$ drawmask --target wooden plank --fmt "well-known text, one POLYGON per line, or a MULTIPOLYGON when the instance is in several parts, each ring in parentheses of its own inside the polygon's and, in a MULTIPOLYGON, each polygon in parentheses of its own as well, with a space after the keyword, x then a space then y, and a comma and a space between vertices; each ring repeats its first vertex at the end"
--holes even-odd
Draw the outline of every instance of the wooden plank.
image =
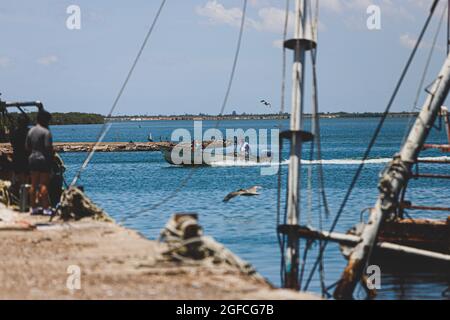
MULTIPOLYGON (((323 231, 319 231, 303 227, 299 229, 299 233, 300 237, 310 239, 316 239, 327 240, 331 241, 336 242, 342 245, 350 245, 355 246, 361 242, 361 238, 357 236, 353 235, 338 233, 335 232, 331 233, 323 231)), ((377 248, 387 250, 428 258, 434 259, 446 262, 450 262, 450 255, 433 251, 420 249, 411 247, 388 242, 378 242, 376 245, 377 248)))
POLYGON ((424 206, 414 205, 407 203, 402 203, 400 208, 414 210, 433 211, 450 211, 450 208, 448 207, 438 207, 424 206))
POLYGON ((446 262, 450 262, 450 255, 431 251, 420 249, 410 247, 396 244, 387 242, 379 242, 381 243, 377 243, 377 247, 382 249, 389 250, 397 252, 402 253, 419 256, 424 258, 428 258, 446 262))
POLYGON ((416 174, 412 175, 412 178, 417 179, 423 178, 432 179, 441 179, 445 180, 446 179, 450 179, 450 175, 434 174, 416 174))

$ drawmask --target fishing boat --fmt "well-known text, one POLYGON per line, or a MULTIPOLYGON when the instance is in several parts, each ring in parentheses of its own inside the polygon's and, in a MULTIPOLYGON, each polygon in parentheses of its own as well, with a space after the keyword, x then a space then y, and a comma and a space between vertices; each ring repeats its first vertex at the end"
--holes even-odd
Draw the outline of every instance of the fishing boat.
MULTIPOLYGON (((450 54, 446 59, 440 72, 431 87, 427 89, 428 96, 399 153, 395 155, 382 172, 374 206, 367 211, 368 219, 357 224, 346 233, 334 232, 344 208, 385 119, 383 117, 366 152, 329 231, 301 224, 300 218, 302 149, 305 144, 311 143, 319 164, 321 160, 320 131, 316 67, 317 37, 318 24, 310 13, 312 0, 295 0, 294 39, 284 39, 284 51, 292 50, 294 54, 292 69, 292 104, 289 130, 282 133, 280 138, 290 144, 285 217, 281 219, 281 208, 277 211, 279 240, 282 255, 282 286, 294 290, 307 290, 311 277, 302 287, 307 255, 314 241, 319 243, 319 254, 314 264, 310 265, 311 274, 318 270, 323 283, 323 256, 328 243, 333 242, 338 243, 343 254, 349 261, 339 280, 331 287, 335 287, 334 295, 335 299, 351 299, 358 283, 364 283, 367 266, 377 260, 386 261, 390 259, 401 261, 401 269, 405 266, 405 257, 421 260, 426 268, 430 262, 446 265, 440 269, 448 275, 450 259, 450 219, 446 216, 439 220, 424 219, 417 215, 409 217, 410 211, 436 211, 449 212, 450 208, 424 206, 412 203, 406 199, 408 185, 416 179, 450 179, 447 175, 420 173, 416 167, 422 163, 441 165, 450 164, 449 160, 422 160, 418 157, 423 150, 436 149, 446 152, 450 152, 450 139, 448 145, 425 144, 430 132, 438 118, 442 116, 448 125, 448 110, 443 106, 450 90, 450 54), (305 70, 308 55, 313 67, 312 87, 313 105, 311 132, 305 130, 305 109, 306 81, 305 70), (300 243, 301 239, 305 240, 304 251, 302 255, 300 243)), ((204 157, 210 149, 221 148, 225 158, 237 163, 263 163, 272 161, 271 154, 264 156, 238 151, 236 141, 232 152, 225 152, 230 142, 219 141, 199 143, 191 142, 161 146, 162 155, 169 164, 185 166, 210 166, 215 164, 204 157), (177 161, 186 154, 186 161, 177 161)), ((424 32, 422 32, 385 112, 387 115, 411 61, 420 45, 424 32)), ((318 176, 321 202, 318 207, 326 210, 327 202, 323 182, 323 174, 319 165, 318 176)), ((8 107, 24 107, 30 103, 0 103, 2 113, 8 107)), ((425 29, 437 10, 439 1, 433 0, 425 29)), ((82 168, 86 167, 97 147, 93 147, 82 168)), ((108 129, 106 125, 96 144, 100 143, 108 129)), ((80 171, 71 184, 76 184, 80 171)), ((327 292, 327 287, 322 285, 323 292, 327 292)), ((450 126, 446 126, 450 137, 450 126)), ((38 103, 30 104, 39 107, 38 103)))
MULTIPOLYGON (((345 234, 335 232, 336 226, 362 170, 396 96, 432 18, 440 6, 438 0, 433 1, 424 27, 405 68, 370 144, 331 226, 330 231, 318 230, 300 223, 300 190, 299 173, 301 166, 302 145, 309 142, 318 149, 318 158, 321 159, 320 148, 320 131, 318 119, 317 84, 315 69, 317 45, 314 33, 317 29, 317 24, 307 25, 312 18, 310 5, 312 1, 304 0, 296 0, 294 39, 284 41, 285 49, 294 50, 292 90, 291 129, 285 136, 290 136, 290 152, 286 203, 284 220, 280 216, 280 207, 278 221, 286 221, 278 225, 280 247, 282 252, 282 283, 284 287, 296 290, 306 290, 314 273, 319 271, 324 296, 328 295, 327 288, 323 283, 323 256, 328 243, 333 242, 338 243, 348 263, 339 280, 331 288, 335 288, 333 296, 337 299, 352 299, 356 287, 360 282, 370 295, 374 293, 367 283, 367 266, 378 261, 396 263, 400 268, 400 272, 405 271, 408 259, 419 261, 421 266, 426 268, 436 264, 440 266, 439 271, 449 275, 450 257, 450 217, 447 216, 450 208, 416 205, 406 199, 408 185, 419 179, 450 179, 450 176, 422 173, 416 168, 422 163, 441 165, 450 164, 449 160, 422 160, 418 157, 422 151, 428 149, 436 149, 450 153, 450 142, 446 145, 434 145, 425 143, 436 121, 442 116, 447 126, 447 133, 450 140, 449 118, 447 108, 443 107, 450 89, 450 49, 441 70, 432 85, 426 89, 427 97, 399 152, 392 159, 381 173, 378 187, 379 193, 373 207, 368 210, 368 219, 359 223, 345 234), (313 112, 312 133, 305 132, 303 128, 304 117, 305 73, 307 53, 310 53, 313 66, 313 112), (311 243, 319 241, 319 252, 303 287, 307 254, 311 247, 311 243), (447 213, 439 220, 420 218, 420 211, 441 211, 447 213), (304 253, 300 252, 300 239, 305 240, 304 253), (411 211, 417 211, 413 218, 409 215, 411 211)), ((322 184, 320 192, 325 195, 322 184)), ((449 36, 450 34, 450 12, 449 14, 449 36)), ((322 205, 327 202, 324 195, 322 205)))
POLYGON ((225 165, 240 165, 265 164, 270 164, 273 159, 272 152, 264 150, 261 155, 257 155, 247 152, 243 149, 238 148, 236 142, 234 145, 234 150, 230 151, 228 147, 233 144, 229 141, 206 141, 202 143, 184 143, 165 145, 159 147, 165 161, 174 166, 195 167, 225 165), (217 154, 221 156, 214 157, 214 154, 217 154), (209 156, 212 152, 213 156, 209 156), (183 156, 189 154, 185 157, 183 156))

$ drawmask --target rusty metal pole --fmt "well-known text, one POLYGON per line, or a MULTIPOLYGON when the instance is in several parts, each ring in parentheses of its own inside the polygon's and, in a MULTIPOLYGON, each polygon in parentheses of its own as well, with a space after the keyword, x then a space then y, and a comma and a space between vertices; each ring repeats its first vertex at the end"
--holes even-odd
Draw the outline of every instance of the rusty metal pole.
POLYGON ((447 142, 449 146, 450 144, 450 117, 448 108, 443 106, 441 110, 442 118, 443 116, 444 120, 447 136, 447 142))
POLYGON ((362 241, 356 246, 350 256, 348 264, 342 275, 334 293, 335 299, 351 299, 357 283, 362 277, 367 264, 370 258, 371 252, 376 242, 379 230, 383 220, 388 218, 395 213, 396 208, 399 206, 399 195, 402 189, 406 184, 411 175, 411 168, 416 161, 428 135, 448 95, 450 88, 450 55, 448 55, 443 67, 434 83, 418 117, 410 132, 407 140, 403 146, 401 151, 387 167, 383 173, 379 185, 380 194, 374 209, 371 210, 369 221, 365 226, 361 236, 362 241))

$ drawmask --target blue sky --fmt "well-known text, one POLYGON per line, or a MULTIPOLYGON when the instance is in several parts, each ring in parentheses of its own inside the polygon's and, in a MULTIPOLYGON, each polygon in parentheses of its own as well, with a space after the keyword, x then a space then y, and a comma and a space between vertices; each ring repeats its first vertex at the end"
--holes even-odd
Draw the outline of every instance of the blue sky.
MULTIPOLYGON (((4 100, 42 100, 50 111, 74 111, 107 113, 122 83, 161 1, 136 0, 130 1, 102 0, 1 0, 0 5, 0 91, 4 100), (81 8, 81 30, 66 29, 66 7, 74 4, 81 8)), ((226 87, 236 44, 242 1, 236 0, 168 0, 154 33, 119 105, 116 114, 166 114, 202 113, 218 114, 226 87)), ((318 68, 321 110, 326 112, 347 111, 382 111, 385 106, 425 19, 431 0, 321 0, 318 68), (381 7, 381 30, 369 31, 366 26, 367 8, 371 3, 381 7)), ((272 111, 258 103, 262 98, 271 101, 274 112, 279 109, 281 78, 281 47, 284 0, 249 0, 248 19, 235 81, 226 111, 259 113, 272 111)), ((438 11, 416 62, 394 107, 396 111, 411 109, 419 81, 441 10, 438 11)), ((433 80, 445 58, 445 34, 442 30, 427 80, 428 84, 433 80)), ((288 55, 288 83, 292 57, 288 55)), ((311 99, 308 95, 305 99, 308 108, 311 99)), ((290 87, 287 92, 289 110, 290 87)))

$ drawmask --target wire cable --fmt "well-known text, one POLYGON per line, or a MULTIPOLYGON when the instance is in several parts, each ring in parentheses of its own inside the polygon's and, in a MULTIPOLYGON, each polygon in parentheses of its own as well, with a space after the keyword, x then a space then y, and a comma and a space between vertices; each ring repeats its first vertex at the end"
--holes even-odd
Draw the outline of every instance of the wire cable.
MULTIPOLYGON (((335 229, 340 218, 344 210, 362 171, 365 166, 365 162, 368 158, 381 130, 394 102, 406 76, 413 61, 417 51, 421 43, 431 21, 434 15, 435 10, 439 0, 434 0, 427 18, 416 43, 411 53, 392 94, 387 105, 382 117, 379 122, 368 146, 363 156, 362 161, 357 170, 354 176, 332 224, 329 232, 332 233, 335 229)), ((329 240, 325 240, 320 248, 318 256, 310 273, 303 290, 307 290, 318 265, 329 242, 329 240)))
MULTIPOLYGON (((285 99, 287 66, 286 59, 286 48, 284 44, 287 39, 287 32, 289 21, 290 0, 286 0, 285 14, 283 34, 282 64, 282 79, 281 92, 280 115, 282 115, 285 111, 285 99)), ((279 153, 278 160, 279 158, 279 165, 277 175, 277 209, 276 224, 277 228, 281 223, 281 200, 282 168, 281 164, 282 158, 283 142, 284 141, 280 140, 279 153)), ((280 268, 280 273, 281 283, 283 287, 284 281, 285 263, 284 250, 285 244, 284 237, 279 233, 277 229, 276 231, 278 243, 280 248, 281 255, 280 268)), ((282 129, 282 122, 280 117, 278 125, 280 131, 282 129)))
MULTIPOLYGON (((165 5, 167 0, 163 0, 160 5, 149 29, 140 48, 124 81, 116 97, 108 114, 107 119, 111 117, 119 102, 137 65, 146 46, 148 41, 154 30, 158 20, 165 5)), ((96 150, 103 139, 107 133, 111 125, 107 120, 102 127, 95 144, 87 156, 83 164, 79 170, 76 174, 70 186, 75 186, 82 173, 86 168, 91 160, 96 150)))
MULTIPOLYGON (((330 212, 328 204, 328 201, 325 189, 325 182, 322 158, 321 141, 320 119, 319 108, 318 78, 317 71, 317 47, 311 50, 313 86, 313 111, 312 115, 314 142, 317 146, 318 172, 317 177, 318 181, 317 181, 319 190, 318 201, 319 208, 318 213, 319 232, 323 230, 322 211, 324 209, 326 218, 330 217, 330 212)), ((318 44, 319 8, 319 0, 316 0, 316 5, 314 19, 313 18, 313 14, 311 6, 310 7, 311 27, 313 40, 315 40, 318 44)), ((325 271, 323 257, 321 257, 319 263, 319 275, 322 292, 322 296, 326 296, 327 292, 325 282, 325 271)), ((323 243, 322 239, 319 239, 319 248, 322 247, 323 243)))
MULTIPOLYGON (((431 62, 436 46, 439 35, 442 28, 443 22, 445 16, 446 10, 443 10, 434 38, 432 43, 422 75, 420 80, 411 112, 414 113, 418 108, 418 104, 420 97, 429 69, 431 62)), ((403 145, 406 142, 407 136, 411 128, 413 120, 415 117, 414 115, 410 115, 407 126, 406 126, 402 142, 403 145)), ((445 6, 448 7, 448 2, 445 6)))
MULTIPOLYGON (((221 103, 220 115, 222 115, 226 108, 227 104, 231 91, 234 80, 240 53, 245 26, 247 9, 248 5, 248 0, 243 0, 243 4, 241 21, 240 26, 237 43, 232 66, 228 83, 225 95, 222 104, 221 103)), ((190 172, 186 175, 176 189, 163 199, 150 207, 135 212, 125 217, 121 221, 122 223, 129 219, 156 209, 171 199, 177 196, 178 193, 186 186, 193 176, 196 171, 195 165, 193 168, 190 168, 190 172)), ((216 128, 218 128, 220 121, 220 117, 216 123, 216 128)))
MULTIPOLYGON (((239 32, 237 44, 233 62, 228 83, 225 95, 222 104, 219 115, 223 115, 226 108, 233 84, 236 71, 240 53, 243 35, 244 33, 246 18, 248 0, 244 0, 243 3, 242 15, 239 32)), ((220 117, 216 124, 216 128, 218 127, 220 122, 220 117)))

